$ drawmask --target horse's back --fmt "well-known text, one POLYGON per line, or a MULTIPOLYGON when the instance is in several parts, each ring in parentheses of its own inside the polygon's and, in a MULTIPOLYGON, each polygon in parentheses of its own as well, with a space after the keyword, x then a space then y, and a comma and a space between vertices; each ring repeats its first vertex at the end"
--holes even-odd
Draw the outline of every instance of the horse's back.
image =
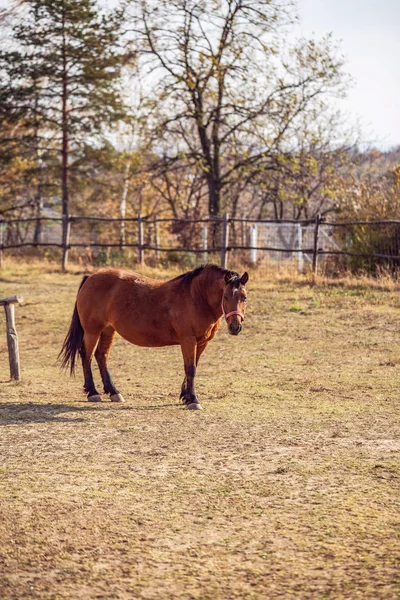
POLYGON ((120 283, 126 283, 133 286, 139 285, 149 288, 157 287, 163 283, 144 276, 138 273, 124 269, 105 269, 95 273, 89 277, 85 283, 86 286, 89 282, 98 288, 103 288, 105 292, 106 290, 120 283))
POLYGON ((159 346, 173 344, 178 342, 171 319, 170 310, 172 294, 170 286, 166 286, 164 282, 151 279, 131 271, 120 269, 112 269, 98 272, 87 279, 79 292, 77 303, 80 319, 85 330, 102 330, 105 326, 110 325, 123 337, 134 344, 146 346, 159 346))

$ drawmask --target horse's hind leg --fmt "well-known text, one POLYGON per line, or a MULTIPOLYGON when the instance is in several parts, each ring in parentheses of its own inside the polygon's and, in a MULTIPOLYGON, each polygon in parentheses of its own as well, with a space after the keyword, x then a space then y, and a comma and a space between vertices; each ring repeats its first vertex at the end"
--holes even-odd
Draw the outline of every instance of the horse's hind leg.
POLYGON ((94 382, 91 367, 91 363, 96 345, 99 338, 99 334, 95 334, 84 332, 83 345, 81 352, 81 356, 84 376, 84 389, 86 392, 88 401, 95 402, 101 401, 101 397, 96 388, 94 382))
POLYGON ((99 342, 96 349, 95 355, 101 375, 104 387, 104 392, 109 395, 110 393, 111 401, 116 402, 123 402, 124 400, 122 396, 118 391, 114 384, 107 366, 108 359, 114 339, 115 331, 112 326, 107 326, 101 333, 99 342))

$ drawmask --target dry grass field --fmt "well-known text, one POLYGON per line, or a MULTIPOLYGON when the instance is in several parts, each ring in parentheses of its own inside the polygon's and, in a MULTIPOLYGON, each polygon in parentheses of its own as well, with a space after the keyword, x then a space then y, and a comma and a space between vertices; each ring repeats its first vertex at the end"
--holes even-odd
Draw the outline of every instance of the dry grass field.
POLYGON ((305 280, 263 279, 254 275, 249 284, 249 306, 243 334, 234 339, 223 327, 201 359, 196 389, 205 411, 188 412, 177 401, 184 369, 179 348, 150 349, 134 347, 118 338, 111 356, 111 372, 126 400, 125 404, 88 404, 84 399, 80 374, 75 380, 60 372, 55 360, 68 326, 82 273, 60 274, 49 266, 8 264, 0 274, 0 296, 22 293, 26 303, 16 309, 23 377, 21 383, 9 383, 4 318, 0 317, 0 600, 185 599, 217 600, 240 599, 394 599, 400 597, 399 489, 400 297, 399 287, 384 281, 322 281, 312 288, 305 280))

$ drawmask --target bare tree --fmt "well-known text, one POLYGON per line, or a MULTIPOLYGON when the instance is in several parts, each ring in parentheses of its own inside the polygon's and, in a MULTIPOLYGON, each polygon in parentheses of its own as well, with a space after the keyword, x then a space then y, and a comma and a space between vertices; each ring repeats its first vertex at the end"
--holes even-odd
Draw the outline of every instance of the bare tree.
POLYGON ((207 185, 209 216, 217 216, 229 205, 233 189, 243 189, 243 182, 250 182, 261 172, 280 168, 275 156, 295 151, 295 133, 306 113, 310 119, 318 117, 320 99, 333 91, 340 91, 343 83, 342 59, 336 57, 336 49, 330 37, 319 43, 302 39, 292 51, 283 48, 284 33, 293 13, 293 3, 282 0, 229 0, 225 2, 185 0, 131 0, 133 30, 140 54, 139 65, 148 82, 147 123, 155 144, 168 144, 169 152, 164 156, 166 166, 183 159, 199 170, 207 185))

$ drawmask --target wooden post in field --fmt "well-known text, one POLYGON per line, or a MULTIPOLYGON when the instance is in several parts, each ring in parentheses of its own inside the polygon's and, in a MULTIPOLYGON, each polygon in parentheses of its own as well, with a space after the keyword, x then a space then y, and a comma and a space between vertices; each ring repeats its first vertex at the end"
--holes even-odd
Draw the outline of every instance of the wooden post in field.
POLYGON ((202 250, 203 248, 202 257, 202 261, 203 263, 207 263, 208 257, 207 249, 208 245, 208 229, 207 224, 203 224, 202 233, 202 250))
POLYGON ((229 214, 225 213, 223 217, 222 226, 222 238, 221 261, 221 266, 226 269, 227 267, 228 250, 229 234, 229 214))
POLYGON ((10 375, 12 380, 21 380, 19 356, 18 340, 15 323, 15 304, 20 304, 23 300, 22 296, 16 295, 14 296, 0 299, 0 305, 3 305, 5 309, 6 319, 6 328, 8 351, 9 355, 10 375))
POLYGON ((143 250, 143 223, 142 216, 140 213, 138 216, 138 251, 139 265, 143 265, 144 261, 143 250))
POLYGON ((312 266, 314 277, 317 273, 318 267, 318 245, 319 229, 321 218, 319 212, 316 216, 315 221, 314 237, 313 254, 313 259, 312 266))

